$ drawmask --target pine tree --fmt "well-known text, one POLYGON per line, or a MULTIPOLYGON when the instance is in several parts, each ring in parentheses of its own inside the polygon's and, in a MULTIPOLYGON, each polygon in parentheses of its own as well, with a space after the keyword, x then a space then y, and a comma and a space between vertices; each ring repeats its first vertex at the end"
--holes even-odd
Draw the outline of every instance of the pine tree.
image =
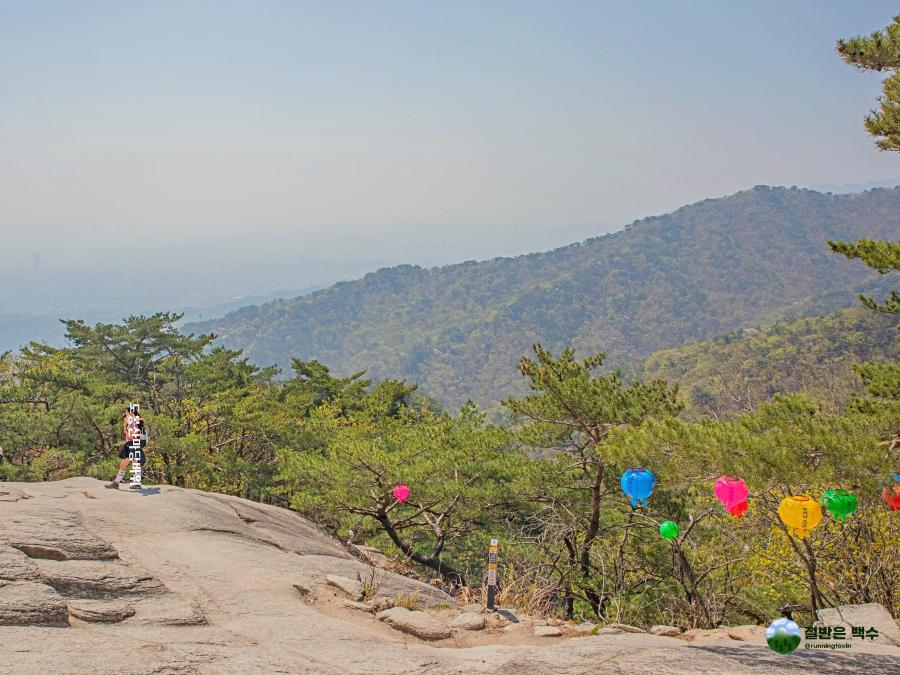
POLYGON ((873 32, 870 36, 859 36, 837 42, 837 51, 844 61, 862 70, 873 71, 893 71, 892 75, 883 81, 883 95, 879 100, 881 106, 879 110, 874 110, 865 118, 865 126, 869 133, 877 138, 876 144, 883 151, 900 151, 900 73, 896 72, 900 66, 900 14, 885 30, 873 32))

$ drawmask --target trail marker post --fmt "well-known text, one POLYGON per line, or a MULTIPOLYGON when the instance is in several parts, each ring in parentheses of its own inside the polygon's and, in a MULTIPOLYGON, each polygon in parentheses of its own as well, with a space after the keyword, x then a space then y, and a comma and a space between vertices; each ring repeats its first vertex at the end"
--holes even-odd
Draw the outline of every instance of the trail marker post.
POLYGON ((495 603, 497 587, 497 570, 498 548, 498 539, 491 539, 489 547, 488 556, 487 583, 487 608, 490 612, 495 610, 495 603))

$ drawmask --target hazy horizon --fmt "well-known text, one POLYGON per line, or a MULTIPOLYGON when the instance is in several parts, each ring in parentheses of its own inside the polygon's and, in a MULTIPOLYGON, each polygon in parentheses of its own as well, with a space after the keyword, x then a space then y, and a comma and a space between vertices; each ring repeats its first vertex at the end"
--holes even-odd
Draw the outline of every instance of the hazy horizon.
POLYGON ((15 323, 18 317, 80 316, 92 321, 162 306, 206 310, 238 299, 318 287, 401 262, 431 266, 549 249, 619 229, 628 222, 761 184, 835 187, 892 183, 900 173, 893 157, 876 151, 861 122, 880 94, 880 75, 855 71, 833 53, 836 39, 883 28, 896 12, 888 2, 833 2, 685 3, 539 2, 381 3, 220 3, 8 2, 0 4, 0 75, 4 84, 0 165, 0 320, 15 323), (32 253, 40 254, 40 272, 33 271, 32 253))

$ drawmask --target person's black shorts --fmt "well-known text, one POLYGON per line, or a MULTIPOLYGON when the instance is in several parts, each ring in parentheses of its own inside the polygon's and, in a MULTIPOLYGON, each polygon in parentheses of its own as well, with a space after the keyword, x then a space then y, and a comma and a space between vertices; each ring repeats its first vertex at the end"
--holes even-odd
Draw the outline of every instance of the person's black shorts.
POLYGON ((146 460, 146 455, 143 449, 136 449, 129 443, 124 443, 120 449, 119 458, 122 459, 138 459, 138 460, 142 466, 146 460))

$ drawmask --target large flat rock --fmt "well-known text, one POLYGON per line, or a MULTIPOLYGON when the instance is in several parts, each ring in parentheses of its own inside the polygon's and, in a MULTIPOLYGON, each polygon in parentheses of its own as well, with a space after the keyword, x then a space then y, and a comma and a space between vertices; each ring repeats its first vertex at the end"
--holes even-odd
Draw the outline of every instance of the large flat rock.
POLYGON ((900 629, 895 621, 884 607, 877 603, 865 603, 867 604, 848 605, 819 610, 817 612, 818 619, 828 626, 843 625, 848 627, 847 635, 851 635, 850 626, 863 627, 867 630, 873 627, 877 630, 879 635, 877 639, 896 646, 900 646, 900 629))

